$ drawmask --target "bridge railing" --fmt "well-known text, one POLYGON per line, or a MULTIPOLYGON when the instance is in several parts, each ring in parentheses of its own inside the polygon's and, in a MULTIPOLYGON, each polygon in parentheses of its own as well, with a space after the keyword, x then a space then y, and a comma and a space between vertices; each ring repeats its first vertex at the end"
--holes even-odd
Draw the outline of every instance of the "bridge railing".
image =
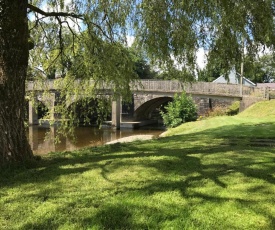
POLYGON ((56 80, 50 80, 42 81, 38 80, 40 81, 28 81, 26 85, 26 91, 39 90, 50 90, 58 88, 55 85, 56 80))
POLYGON ((93 85, 96 89, 100 89, 100 90, 104 89, 108 90, 113 89, 112 85, 110 84, 106 84, 105 82, 101 81, 86 80, 84 81, 80 79, 68 81, 66 81, 62 79, 49 79, 44 81, 42 80, 32 81, 28 81, 26 84, 26 90, 29 91, 35 90, 39 91, 54 90, 59 90, 65 88, 69 85, 70 85, 71 89, 73 87, 77 88, 80 87, 84 88, 88 85, 89 87, 93 85))
POLYGON ((178 93, 184 91, 187 93, 199 94, 214 95, 236 96, 237 97, 246 96, 250 96, 264 98, 266 97, 266 92, 265 88, 251 87, 247 86, 243 86, 241 90, 240 85, 228 84, 215 83, 209 82, 204 82, 184 83, 174 80, 141 80, 139 84, 135 84, 134 90, 145 91, 168 92, 173 92, 178 93))
POLYGON ((268 93, 269 89, 264 87, 255 87, 243 86, 242 93, 243 96, 250 96, 262 98, 267 98, 269 97, 268 93))
MULTIPOLYGON (((183 83, 176 80, 141 80, 132 83, 131 89, 134 91, 140 91, 163 92, 167 92, 180 93, 184 91, 187 93, 197 94, 212 95, 220 95, 236 97, 247 96, 257 97, 262 98, 266 98, 268 93, 266 88, 262 88, 245 86, 240 87, 240 85, 230 84, 226 84, 206 82, 183 83)), ((45 82, 28 82, 26 88, 28 91, 33 90, 38 90, 57 89, 61 86, 55 83, 56 80, 48 80, 45 82)), ((112 89, 112 86, 98 84, 98 87, 102 87, 105 89, 112 89)), ((74 84, 79 84, 79 81, 75 81, 74 84)), ((93 81, 89 81, 89 84, 93 84, 93 81)))
POLYGON ((131 89, 137 91, 152 91, 171 92, 182 92, 183 90, 183 84, 182 84, 178 81, 160 80, 140 80, 142 81, 137 81, 132 85, 131 89))

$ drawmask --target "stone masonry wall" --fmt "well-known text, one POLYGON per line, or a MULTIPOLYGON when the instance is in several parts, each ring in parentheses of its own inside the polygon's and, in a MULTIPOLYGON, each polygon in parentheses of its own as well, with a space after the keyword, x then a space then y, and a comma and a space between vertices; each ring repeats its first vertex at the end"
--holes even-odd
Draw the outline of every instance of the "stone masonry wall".
POLYGON ((230 106, 236 99, 232 98, 207 98, 197 97, 193 96, 193 100, 194 100, 197 106, 198 110, 198 114, 199 116, 203 116, 207 114, 208 112, 216 107, 222 107, 226 108, 230 106))
POLYGON ((252 105, 260 101, 266 100, 264 98, 252 97, 243 97, 241 102, 240 105, 240 112, 244 111, 246 109, 252 105))

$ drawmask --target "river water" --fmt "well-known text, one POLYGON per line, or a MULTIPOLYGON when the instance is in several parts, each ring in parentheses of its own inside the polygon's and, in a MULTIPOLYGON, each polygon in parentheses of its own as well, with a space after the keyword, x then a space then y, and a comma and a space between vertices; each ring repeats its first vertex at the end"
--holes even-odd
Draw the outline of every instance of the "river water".
POLYGON ((154 135, 154 137, 158 137, 163 131, 164 133, 164 128, 160 126, 146 126, 139 129, 125 129, 117 130, 110 128, 104 128, 100 129, 96 127, 80 127, 76 128, 75 133, 75 140, 68 138, 60 138, 61 143, 55 144, 56 128, 54 127, 47 128, 39 126, 30 126, 27 132, 29 138, 29 142, 35 154, 46 154, 50 152, 61 151, 70 151, 86 147, 99 146, 111 141, 113 141, 125 137, 136 135, 154 135))

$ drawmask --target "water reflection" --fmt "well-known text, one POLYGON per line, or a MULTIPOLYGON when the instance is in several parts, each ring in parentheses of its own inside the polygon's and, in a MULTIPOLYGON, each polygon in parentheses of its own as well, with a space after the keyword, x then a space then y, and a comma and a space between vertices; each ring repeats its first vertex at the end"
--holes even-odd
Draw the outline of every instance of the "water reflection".
POLYGON ((70 151, 85 147, 92 146, 97 146, 102 145, 108 142, 116 140, 120 138, 126 137, 134 135, 146 135, 150 134, 157 137, 164 131, 163 128, 156 129, 156 127, 146 127, 143 129, 126 129, 116 130, 108 128, 99 129, 95 127, 82 127, 76 128, 75 133, 75 140, 68 138, 60 138, 60 143, 56 144, 54 140, 56 136, 56 128, 54 127, 47 128, 39 126, 30 126, 27 133, 29 138, 29 142, 35 154, 46 154, 50 152, 61 151, 70 151))

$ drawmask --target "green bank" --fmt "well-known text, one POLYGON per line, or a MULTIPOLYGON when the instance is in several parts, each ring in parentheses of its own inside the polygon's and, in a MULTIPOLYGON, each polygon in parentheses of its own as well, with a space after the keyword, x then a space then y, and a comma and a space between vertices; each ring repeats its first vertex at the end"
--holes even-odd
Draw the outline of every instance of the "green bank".
POLYGON ((275 229, 275 100, 256 104, 237 116, 229 117, 216 117, 189 123, 167 131, 162 138, 148 141, 109 145, 95 148, 89 148, 73 152, 55 153, 48 155, 29 167, 19 168, 11 168, 1 172, 0 179, 0 229, 188 229, 275 229))

